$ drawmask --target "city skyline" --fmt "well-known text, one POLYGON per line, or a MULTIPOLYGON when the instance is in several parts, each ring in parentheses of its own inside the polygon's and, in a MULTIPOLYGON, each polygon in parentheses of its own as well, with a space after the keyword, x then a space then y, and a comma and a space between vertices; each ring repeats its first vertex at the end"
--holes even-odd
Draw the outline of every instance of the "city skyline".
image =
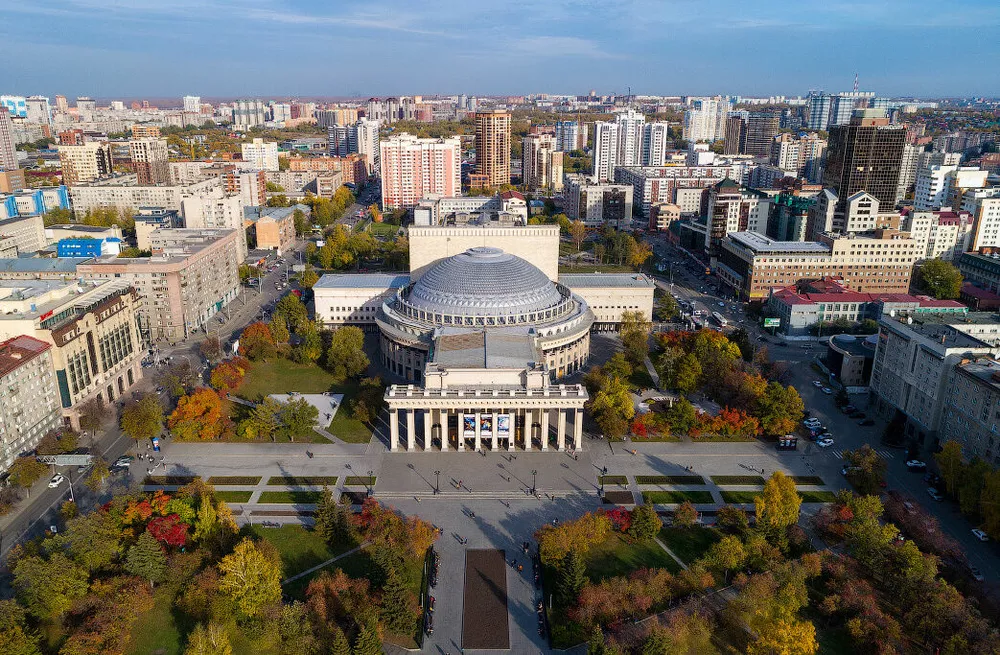
POLYGON ((680 94, 804 95, 809 89, 848 90, 857 71, 863 87, 885 95, 933 97, 983 95, 996 88, 1000 75, 990 64, 1000 52, 1000 6, 985 0, 964 0, 944 6, 925 1, 799 3, 794 16, 777 0, 758 3, 751 9, 732 0, 715 3, 711 14, 687 0, 631 0, 612 7, 590 1, 560 0, 544 3, 516 0, 499 14, 489 4, 438 0, 420 4, 420 10, 396 0, 350 5, 333 14, 315 1, 291 5, 257 2, 143 0, 126 8, 113 0, 51 0, 30 5, 4 6, 0 15, 9 27, 12 58, 4 80, 6 92, 122 97, 200 94, 205 96, 312 95, 352 96, 468 93, 472 94, 583 93, 592 87, 601 93, 680 94), (924 30, 933 26, 935 44, 962 43, 961 52, 919 46, 924 30), (337 67, 336 61, 362 58, 363 66, 337 67), (968 39, 972 28, 979 39, 968 39))

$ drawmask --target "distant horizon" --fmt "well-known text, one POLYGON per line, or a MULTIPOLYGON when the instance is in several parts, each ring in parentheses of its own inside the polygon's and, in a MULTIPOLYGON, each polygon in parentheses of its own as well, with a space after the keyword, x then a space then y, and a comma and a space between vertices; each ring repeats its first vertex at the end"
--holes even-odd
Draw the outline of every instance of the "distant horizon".
POLYGON ((480 0, 345 0, 335 4, 313 0, 37 0, 31 3, 2 3, 0 17, 5 25, 7 53, 0 93, 87 95, 101 98, 200 95, 224 97, 316 95, 359 98, 380 95, 413 95, 417 89, 473 95, 519 95, 531 89, 578 94, 592 88, 604 94, 663 94, 665 89, 682 90, 685 95, 711 95, 722 89, 745 96, 805 95, 809 89, 849 90, 857 73, 861 88, 885 97, 960 98, 997 95, 1000 85, 1000 5, 996 0, 850 0, 846 2, 802 0, 791 7, 781 0, 717 0, 709 5, 683 0, 622 0, 613 4, 592 0, 509 0, 502 6, 480 0))

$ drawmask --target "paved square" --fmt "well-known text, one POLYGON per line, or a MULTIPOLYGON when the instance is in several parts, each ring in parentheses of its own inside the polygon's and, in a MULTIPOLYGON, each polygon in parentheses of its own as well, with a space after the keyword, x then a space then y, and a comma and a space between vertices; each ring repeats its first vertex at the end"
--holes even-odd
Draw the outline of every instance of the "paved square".
POLYGON ((272 394, 269 397, 281 403, 286 403, 292 400, 303 399, 318 410, 317 426, 324 429, 328 428, 340 407, 344 398, 344 394, 334 393, 312 394, 304 394, 296 392, 290 392, 292 393, 272 394))

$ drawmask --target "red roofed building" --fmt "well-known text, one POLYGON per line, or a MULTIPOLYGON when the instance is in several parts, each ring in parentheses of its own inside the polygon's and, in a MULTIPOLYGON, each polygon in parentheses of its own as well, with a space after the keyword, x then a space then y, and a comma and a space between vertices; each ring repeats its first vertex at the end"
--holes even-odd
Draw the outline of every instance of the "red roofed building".
POLYGON ((931 313, 964 315, 968 313, 968 307, 954 300, 939 300, 926 296, 903 294, 876 294, 856 292, 844 286, 834 277, 799 284, 799 288, 791 287, 773 290, 766 303, 771 315, 781 318, 781 331, 790 336, 808 335, 813 326, 821 322, 825 324, 837 321, 860 322, 866 319, 877 320, 884 314, 908 313, 915 315, 931 313))
POLYGON ((61 425, 61 410, 50 344, 29 336, 17 336, 0 343, 0 430, 0 473, 4 473, 19 454, 33 449, 46 433, 61 425))

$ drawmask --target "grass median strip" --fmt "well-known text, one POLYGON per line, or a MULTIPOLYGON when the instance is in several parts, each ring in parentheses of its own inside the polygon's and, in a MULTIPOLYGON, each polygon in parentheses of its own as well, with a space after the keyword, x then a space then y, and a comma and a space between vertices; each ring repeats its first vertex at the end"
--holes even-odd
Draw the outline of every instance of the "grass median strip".
POLYGON ((759 491, 730 491, 722 490, 721 494, 723 501, 727 503, 753 503, 756 496, 762 493, 759 491))
POLYGON ((337 476, 273 476, 268 478, 267 486, 313 486, 336 485, 338 478, 337 476))
POLYGON ((800 491, 798 492, 804 503, 830 503, 836 501, 836 496, 834 492, 830 491, 800 491))
POLYGON ((318 503, 322 493, 317 491, 263 491, 260 495, 258 502, 264 504, 268 503, 283 504, 313 504, 318 503))
POLYGON ((650 504, 677 504, 689 501, 692 503, 710 503, 714 502, 710 491, 689 491, 671 490, 669 491, 643 491, 642 495, 645 503, 650 504))
MULTIPOLYGON (((721 494, 724 502, 729 503, 753 503, 755 497, 761 493, 757 491, 728 491, 722 490, 721 494)), ((834 502, 836 497, 833 491, 798 491, 799 495, 804 503, 821 503, 834 502)))
POLYGON ((636 476, 636 483, 640 485, 665 485, 669 484, 678 485, 705 485, 704 477, 697 475, 657 475, 655 476, 636 476))
POLYGON ((711 476, 711 480, 716 484, 720 486, 745 485, 762 485, 766 482, 762 476, 742 475, 718 475, 711 476))
POLYGON ((148 485, 185 485, 194 482, 199 476, 147 476, 144 480, 143 484, 148 485))
POLYGON ((215 497, 220 500, 230 503, 248 503, 253 492, 251 491, 237 491, 233 490, 227 491, 217 491, 215 493, 215 497))
POLYGON ((213 476, 208 478, 207 482, 210 484, 223 486, 230 485, 255 485, 259 483, 262 478, 261 476, 213 476))
POLYGON ((606 475, 604 476, 599 476, 599 483, 607 485, 615 484, 622 485, 628 485, 627 476, 621 475, 606 475))
POLYGON ((345 479, 345 485, 350 486, 372 486, 376 483, 377 476, 347 476, 345 479))
POLYGON ((796 485, 802 485, 821 486, 825 485, 824 481, 819 476, 790 476, 793 481, 796 485))

